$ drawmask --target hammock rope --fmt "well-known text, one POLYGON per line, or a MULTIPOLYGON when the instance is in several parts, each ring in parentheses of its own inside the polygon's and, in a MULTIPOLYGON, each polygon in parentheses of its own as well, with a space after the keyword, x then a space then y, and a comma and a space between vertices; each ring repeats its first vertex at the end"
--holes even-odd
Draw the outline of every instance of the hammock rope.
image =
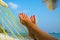
POLYGON ((19 29, 21 30, 17 22, 15 21, 16 19, 11 16, 10 16, 10 14, 7 12, 7 10, 5 10, 8 14, 6 14, 9 17, 10 16, 11 23, 16 26, 16 29, 20 30, 19 29), (15 20, 14 19, 15 19, 15 20), (14 22, 13 21, 14 21, 14 22))
POLYGON ((22 24, 21 26, 19 21, 15 16, 10 10, 8 7, 8 10, 10 14, 10 16, 13 16, 12 19, 15 18, 17 23, 18 23, 19 26, 17 27, 22 26, 22 28, 23 28, 25 32, 27 32, 23 25, 22 24))
MULTIPOLYGON (((3 12, 0 16, 0 18, 2 21, 3 26, 4 26, 6 26, 12 35, 13 37, 22 38, 20 39, 24 40, 24 38, 19 32, 22 31, 23 28, 25 32, 27 32, 25 28, 24 29, 23 25, 20 25, 20 22, 18 18, 17 20, 17 18, 12 12, 9 8, 6 8, 0 5, 1 12, 3 12), (12 27, 13 29, 19 36, 18 36, 12 31, 12 27), (7 23, 6 24, 6 22, 7 22, 7 23), (18 30, 19 30, 20 31, 18 31, 18 30)), ((2 26, 2 31, 3 29, 4 34, 9 34, 6 32, 4 27, 3 28, 2 26)), ((29 38, 28 40, 30 40, 29 38)), ((8 36, 9 36, 10 35, 8 35, 8 36)))
POLYGON ((10 26, 11 25, 11 26, 16 32, 19 36, 23 38, 19 33, 17 29, 15 28, 16 26, 11 24, 11 21, 10 23, 11 20, 7 20, 10 18, 4 10, 2 9, 6 14, 6 16, 3 15, 8 22, 10 26))
POLYGON ((7 18, 4 16, 13 29, 14 29, 19 36, 22 37, 19 33, 17 29, 16 28, 15 23, 13 26, 10 21, 12 20, 8 20, 9 18, 10 17, 7 15, 5 16, 8 16, 7 18))
MULTIPOLYGON (((14 27, 8 19, 10 18, 5 17, 8 15, 4 16, 6 15, 3 15, 8 22, 10 26, 11 25, 10 27, 12 26, 14 30, 18 33, 19 36, 23 39, 23 38, 14 27)), ((16 35, 12 32, 11 28, 9 28, 7 25, 8 24, 4 24, 7 26, 5 27, 8 27, 8 29, 13 33, 14 37, 16 35)), ((2 22, 4 22, 4 19, 2 17, 2 22)), ((0 7, 2 11, 6 12, 1 8, 1 7, 0 7)))
MULTIPOLYGON (((3 21, 6 26, 14 36, 16 36, 12 31, 12 30, 9 26, 8 28, 9 25, 5 23, 4 19, 1 17, 2 22, 3 24, 3 21)), ((3 27, 3 29, 4 29, 4 28, 3 27)))
MULTIPOLYGON (((2 29, 4 34, 7 34, 6 30, 5 32, 3 25, 2 28, 0 24, 1 29, 2 29)), ((1 12, 0 14, 0 21, 1 19, 1 12)), ((0 9, 0 11, 1 11, 1 10, 0 9)))

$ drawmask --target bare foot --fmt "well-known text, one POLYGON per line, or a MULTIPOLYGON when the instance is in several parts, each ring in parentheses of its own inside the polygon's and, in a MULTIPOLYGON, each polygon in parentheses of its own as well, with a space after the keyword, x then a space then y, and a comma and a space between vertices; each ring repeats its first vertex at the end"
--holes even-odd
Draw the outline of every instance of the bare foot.
POLYGON ((31 20, 33 24, 37 25, 37 23, 36 16, 34 15, 30 17, 31 20))
POLYGON ((31 29, 29 25, 31 25, 32 22, 33 24, 37 25, 36 16, 32 16, 29 18, 26 14, 22 13, 21 12, 19 16, 20 18, 20 22, 28 28, 29 33, 30 37, 34 38, 35 40, 35 36, 32 29, 31 29))
MULTIPOLYGON (((37 25, 36 16, 34 15, 35 16, 31 16, 30 19, 31 20, 33 24, 37 25)), ((29 34, 30 36, 35 39, 35 35, 31 28, 30 27, 29 34)))
POLYGON ((30 18, 25 14, 23 13, 21 13, 19 14, 20 22, 27 27, 31 22, 30 18))

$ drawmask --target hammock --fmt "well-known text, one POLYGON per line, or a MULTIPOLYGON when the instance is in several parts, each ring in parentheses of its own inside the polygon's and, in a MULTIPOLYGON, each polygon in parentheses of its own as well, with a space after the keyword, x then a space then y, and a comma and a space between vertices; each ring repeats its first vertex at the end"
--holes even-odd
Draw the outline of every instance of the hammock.
POLYGON ((23 32, 27 32, 26 29, 23 27, 23 25, 21 24, 18 18, 14 15, 14 13, 12 13, 12 11, 9 8, 7 8, 1 5, 1 3, 0 3, 0 20, 2 22, 2 26, 0 26, 3 31, 3 33, 6 35, 7 33, 9 37, 9 31, 11 35, 12 35, 13 37, 16 37, 16 38, 21 38, 21 40, 24 40, 24 37, 20 34, 21 31, 23 31, 23 32), (5 31, 5 28, 8 32, 5 31), (16 35, 16 34, 18 34, 16 35), (18 31, 19 30, 19 31, 18 31), (18 36, 17 36, 18 35, 18 36))

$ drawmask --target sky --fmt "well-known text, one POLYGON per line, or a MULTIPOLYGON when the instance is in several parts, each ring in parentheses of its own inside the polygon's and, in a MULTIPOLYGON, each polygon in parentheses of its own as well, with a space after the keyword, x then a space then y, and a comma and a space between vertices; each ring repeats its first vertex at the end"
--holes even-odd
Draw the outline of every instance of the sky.
POLYGON ((60 33, 60 5, 58 0, 58 2, 55 10, 49 10, 46 5, 46 4, 41 1, 43 0, 4 0, 8 5, 9 7, 16 16, 17 17, 19 16, 17 15, 21 12, 23 12, 30 16, 35 15, 36 15, 38 23, 39 28, 46 32, 51 33, 53 32, 60 33))

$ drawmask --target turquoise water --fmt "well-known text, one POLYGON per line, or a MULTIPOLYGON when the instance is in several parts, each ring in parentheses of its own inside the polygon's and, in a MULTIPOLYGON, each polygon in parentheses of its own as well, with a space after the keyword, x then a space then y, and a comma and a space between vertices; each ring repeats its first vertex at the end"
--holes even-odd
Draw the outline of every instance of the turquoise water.
MULTIPOLYGON (((49 33, 49 34, 58 39, 60 39, 60 33, 49 33)), ((25 40, 26 39, 30 39, 27 37, 29 35, 25 34, 26 35, 23 34, 20 35, 24 35, 25 40)))
POLYGON ((59 39, 60 39, 60 33, 50 33, 51 35, 59 39))

